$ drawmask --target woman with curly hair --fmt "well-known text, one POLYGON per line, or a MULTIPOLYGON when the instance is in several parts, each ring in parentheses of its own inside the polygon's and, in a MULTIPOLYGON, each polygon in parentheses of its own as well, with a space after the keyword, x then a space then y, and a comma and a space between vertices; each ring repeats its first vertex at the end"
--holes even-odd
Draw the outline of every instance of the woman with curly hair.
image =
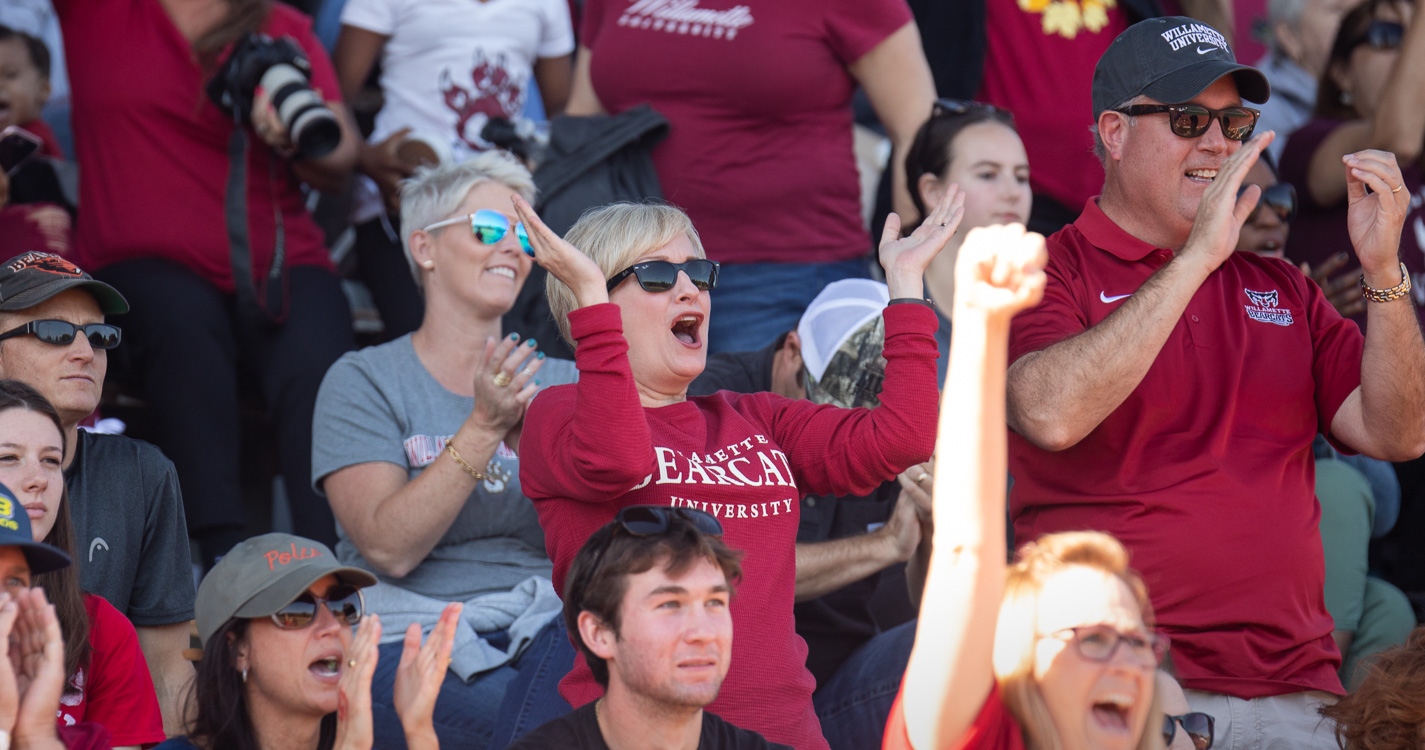
POLYGON ((1411 634, 1406 644, 1380 653, 1368 663, 1366 677, 1357 689, 1333 705, 1321 707, 1321 715, 1335 721, 1337 742, 1343 748, 1354 750, 1403 750, 1419 748, 1425 745, 1425 627, 1417 627, 1411 634))

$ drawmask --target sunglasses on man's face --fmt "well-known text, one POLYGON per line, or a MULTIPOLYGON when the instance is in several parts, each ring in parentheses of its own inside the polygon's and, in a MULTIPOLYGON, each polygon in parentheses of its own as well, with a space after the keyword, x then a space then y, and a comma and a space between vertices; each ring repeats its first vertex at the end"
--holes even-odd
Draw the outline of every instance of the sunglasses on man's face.
MULTIPOLYGON (((425 227, 422 231, 428 232, 444 227, 462 223, 468 219, 473 233, 477 240, 486 245, 493 245, 502 240, 511 228, 511 223, 505 215, 489 209, 481 209, 469 214, 441 221, 425 227)), ((518 239, 524 252, 532 258, 534 253, 523 223, 515 223, 514 228, 515 235, 518 239)))
POLYGON ((1112 110, 1130 116, 1138 116, 1165 113, 1169 115, 1170 128, 1174 134, 1184 138, 1198 138, 1205 134, 1214 120, 1218 121, 1224 136, 1229 140, 1244 141, 1251 137, 1260 114, 1258 110, 1246 107, 1230 107, 1222 109, 1211 109, 1197 104, 1174 105, 1152 104, 1141 104, 1112 110))
POLYGON ((327 596, 322 597, 305 590, 294 600, 271 615, 272 621, 281 629, 300 629, 311 625, 315 620, 319 606, 325 606, 338 623, 347 626, 356 626, 364 616, 364 600, 359 588, 345 584, 332 586, 327 592, 327 596))
POLYGON ((1207 750, 1212 746, 1214 738, 1214 718, 1206 713, 1198 712, 1192 712, 1180 716, 1164 715, 1162 731, 1165 745, 1170 745, 1175 737, 1177 726, 1180 724, 1194 744, 1194 750, 1207 750))
POLYGON ((1383 50, 1398 49, 1402 44, 1404 29, 1402 24, 1389 21, 1373 21, 1361 34, 1354 38, 1347 50, 1353 50, 1360 45, 1367 45, 1374 49, 1383 50))
POLYGON ((76 325, 66 321, 49 319, 32 321, 14 329, 0 333, 0 340, 29 335, 33 335, 44 343, 60 346, 68 346, 74 341, 77 334, 83 334, 93 349, 105 350, 117 347, 121 340, 121 331, 116 325, 101 323, 76 325))
POLYGON ((679 272, 686 273, 690 280, 699 290, 706 291, 716 288, 719 266, 717 262, 705 259, 696 258, 680 263, 658 260, 640 262, 615 274, 607 282, 607 290, 611 292, 630 275, 634 275, 644 291, 655 293, 667 291, 676 284, 679 272))
MULTIPOLYGON (((1279 183, 1263 189, 1253 216, 1259 211, 1265 208, 1274 212, 1283 223, 1288 223, 1294 218, 1297 208, 1297 194, 1293 185, 1286 183, 1279 183)), ((1238 195, 1239 199, 1249 186, 1244 185, 1239 188, 1238 195)))

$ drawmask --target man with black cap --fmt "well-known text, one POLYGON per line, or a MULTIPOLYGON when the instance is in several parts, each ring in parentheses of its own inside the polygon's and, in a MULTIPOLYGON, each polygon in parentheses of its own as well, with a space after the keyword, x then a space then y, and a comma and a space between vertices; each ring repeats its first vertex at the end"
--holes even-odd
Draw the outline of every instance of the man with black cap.
POLYGON ((1331 727, 1314 710, 1343 692, 1336 671, 1339 661, 1323 599, 1323 567, 1310 445, 1318 430, 1344 448, 1395 461, 1425 452, 1425 350, 1397 253, 1408 198, 1392 154, 1364 151, 1343 159, 1350 188, 1351 234, 1368 303, 1368 334, 1340 317, 1313 283, 1287 262, 1234 251, 1239 231, 1261 194, 1255 185, 1238 194, 1243 178, 1274 134, 1253 132, 1257 113, 1241 101, 1265 102, 1270 91, 1260 72, 1236 62, 1221 33, 1189 18, 1171 17, 1139 22, 1119 36, 1097 64, 1092 86, 1096 141, 1106 171, 1103 191, 1076 222, 1049 239, 1048 283, 1043 303, 1014 319, 1008 380, 1013 517, 1017 544, 1051 532, 1089 528, 1109 531, 1126 544, 1148 584, 1159 624, 1173 640, 1174 661, 1194 708, 1217 717, 1217 748, 1335 748, 1331 727))
POLYGON ((0 265, 0 377, 19 380, 35 388, 55 406, 65 424, 67 448, 65 474, 84 591, 102 596, 133 622, 152 675, 168 732, 178 730, 180 693, 194 671, 182 656, 194 610, 194 590, 184 511, 175 466, 154 446, 130 438, 79 431, 77 425, 98 407, 107 367, 107 350, 121 342, 121 330, 104 322, 104 315, 125 313, 129 304, 114 288, 93 278, 60 256, 30 251, 0 265))

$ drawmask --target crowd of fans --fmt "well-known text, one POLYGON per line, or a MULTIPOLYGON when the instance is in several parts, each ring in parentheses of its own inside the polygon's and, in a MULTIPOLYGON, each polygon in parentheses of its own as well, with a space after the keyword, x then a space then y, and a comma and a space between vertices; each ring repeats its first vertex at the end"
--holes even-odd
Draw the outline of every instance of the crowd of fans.
POLYGON ((1425 336, 1425 19, 1412 0, 1266 0, 1254 30, 1214 0, 744 3, 716 0, 12 0, 0 8, 0 505, 0 748, 160 747, 164 750, 526 748, 1171 748, 1395 750, 1425 745, 1425 336), (854 135, 868 117, 881 134, 880 191, 863 190, 854 135), (1254 68, 1232 51, 1253 43, 1265 54, 1254 68))

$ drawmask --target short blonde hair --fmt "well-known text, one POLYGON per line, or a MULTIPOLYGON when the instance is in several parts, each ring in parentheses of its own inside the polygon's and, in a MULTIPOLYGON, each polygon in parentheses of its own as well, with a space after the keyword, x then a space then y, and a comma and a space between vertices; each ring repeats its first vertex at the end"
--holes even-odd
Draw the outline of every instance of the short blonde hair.
MULTIPOLYGON (((1116 577, 1128 585, 1140 609, 1145 625, 1153 625, 1152 609, 1145 585, 1137 573, 1130 568, 1128 552, 1115 538, 1099 532, 1066 532, 1047 535, 1024 546, 1006 573, 1005 588, 997 623, 993 651, 994 671, 1004 702, 1023 729, 1027 747, 1036 750, 1060 750, 1062 745, 1042 693, 1034 678, 1039 596, 1046 582, 1056 574, 1072 567, 1087 567, 1116 577)), ((1163 747, 1159 730, 1162 714, 1155 688, 1146 725, 1137 747, 1141 750, 1163 747)))
POLYGON ((418 288, 422 285, 420 271, 411 254, 410 240, 413 233, 446 218, 459 209, 471 190, 480 183, 491 182, 502 185, 531 203, 535 201, 536 189, 532 175, 518 159, 506 152, 497 150, 485 152, 463 162, 418 168, 414 175, 400 182, 401 206, 401 235, 403 250, 418 288))
MULTIPOLYGON (((606 279, 633 264, 637 259, 666 245, 680 236, 687 236, 698 259, 706 257, 700 238, 687 214, 677 207, 665 204, 621 202, 591 209, 585 212, 567 233, 565 239, 595 261, 606 279)), ((568 317, 577 304, 573 291, 550 274, 546 282, 546 291, 551 311, 563 338, 572 346, 576 345, 570 333, 568 317)))

